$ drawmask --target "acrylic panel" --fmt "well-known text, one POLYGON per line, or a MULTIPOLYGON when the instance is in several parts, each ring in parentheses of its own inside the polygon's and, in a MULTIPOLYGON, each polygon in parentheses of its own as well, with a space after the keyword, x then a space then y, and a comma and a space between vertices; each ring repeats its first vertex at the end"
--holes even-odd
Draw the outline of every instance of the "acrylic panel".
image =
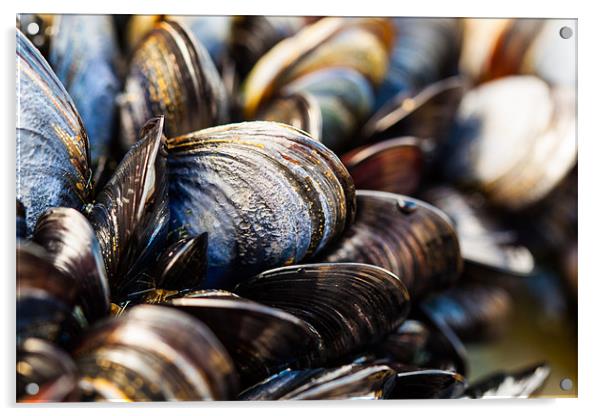
POLYGON ((491 19, 380 17, 225 16, 19 14, 17 18, 16 45, 17 94, 16 159, 16 398, 17 402, 407 399, 577 397, 577 188, 576 79, 577 20, 566 19, 491 19))

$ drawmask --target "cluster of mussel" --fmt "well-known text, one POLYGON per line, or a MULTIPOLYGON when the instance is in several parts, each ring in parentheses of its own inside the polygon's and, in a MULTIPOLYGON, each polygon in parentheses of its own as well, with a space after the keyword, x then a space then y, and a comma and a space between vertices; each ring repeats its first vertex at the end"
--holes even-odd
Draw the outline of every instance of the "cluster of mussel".
POLYGON ((491 43, 490 53, 481 58, 478 75, 461 76, 471 26, 459 19, 151 16, 19 15, 17 25, 17 397, 19 401, 86 401, 464 398, 529 396, 543 385, 551 369, 543 362, 515 371, 501 371, 469 385, 465 341, 495 337, 512 307, 512 298, 496 276, 529 276, 535 265, 534 254, 496 213, 529 227, 542 251, 576 252, 574 201, 576 169, 573 85, 544 77, 556 62, 529 50, 537 38, 537 53, 553 40, 549 28, 540 22, 525 36, 510 21, 491 43), (521 47, 504 54, 505 36, 521 47), (545 209, 561 200, 564 208, 545 209))

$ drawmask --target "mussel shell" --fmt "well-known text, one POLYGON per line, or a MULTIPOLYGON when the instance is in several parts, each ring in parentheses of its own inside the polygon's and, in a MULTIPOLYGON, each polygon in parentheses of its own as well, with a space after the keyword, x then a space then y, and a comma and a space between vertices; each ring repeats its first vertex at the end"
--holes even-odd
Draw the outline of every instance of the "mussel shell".
POLYGON ((179 15, 169 15, 164 18, 168 21, 176 22, 186 29, 193 35, 195 39, 205 47, 215 65, 219 67, 223 61, 226 53, 228 52, 232 23, 235 17, 231 16, 201 16, 179 15))
POLYGON ((282 124, 273 122, 249 122, 216 127, 168 140, 171 229, 181 236, 193 236, 205 232, 209 232, 209 262, 207 287, 227 287, 233 283, 268 268, 300 262, 317 254, 329 243, 339 236, 354 219, 355 201, 353 184, 344 166, 332 152, 303 132, 282 124))
POLYGON ((17 346, 16 366, 17 372, 17 401, 22 402, 55 402, 68 400, 77 397, 76 387, 77 383, 77 368, 68 354, 51 343, 41 339, 29 338, 17 346))
POLYGON ((430 291, 442 290, 450 285, 459 277, 463 266, 458 240, 452 224, 446 215, 429 204, 404 196, 384 192, 360 190, 357 194, 357 211, 356 220, 343 237, 330 247, 322 258, 329 262, 359 262, 376 265, 392 272, 402 280, 413 298, 421 296, 430 291))
POLYGON ((316 140, 321 141, 322 135, 322 114, 318 100, 310 94, 298 93, 275 98, 270 101, 269 105, 265 106, 258 112, 257 119, 268 121, 274 121, 283 123, 304 131, 316 140))
POLYGON ((411 136, 424 139, 430 139, 438 143, 443 141, 447 138, 449 130, 453 123, 458 106, 467 87, 466 80, 459 76, 455 76, 430 84, 423 88, 400 92, 384 104, 366 123, 361 132, 362 140, 371 142, 386 138, 391 138, 403 136, 411 136))
POLYGON ((233 398, 237 392, 237 377, 230 358, 217 338, 205 325, 184 313, 171 308, 152 305, 144 305, 132 308, 118 318, 108 320, 90 332, 75 351, 76 362, 81 374, 80 386, 89 398, 122 401, 173 400, 227 400, 233 398))
POLYGON ((280 41, 295 34, 306 24, 306 18, 298 16, 234 16, 230 30, 229 52, 231 59, 235 62, 237 75, 241 78, 247 75, 258 60, 275 45, 280 41))
POLYGON ((439 186, 429 189, 420 195, 446 213, 452 220, 458 234, 462 255, 465 261, 467 273, 473 274, 491 271, 507 275, 525 276, 531 273, 534 267, 534 260, 533 256, 527 247, 518 244, 516 232, 504 228, 484 205, 482 199, 477 196, 461 192, 450 187, 439 186))
POLYGON ((242 386, 248 386, 290 366, 297 367, 311 362, 314 358, 309 355, 321 348, 318 334, 302 320, 284 311, 266 306, 235 296, 228 297, 223 295, 188 296, 169 299, 166 303, 197 318, 212 330, 230 354, 240 374, 242 386))
POLYGON ((297 94, 301 94, 312 97, 318 105, 320 112, 320 131, 316 138, 323 142, 326 146, 337 153, 348 147, 350 140, 357 128, 370 114, 373 104, 373 89, 368 79, 357 71, 350 68, 339 67, 316 70, 309 73, 282 87, 282 94, 286 96, 297 94))
POLYGON ((167 248, 159 258, 155 270, 156 275, 155 282, 156 287, 171 290, 191 290, 200 287, 202 282, 206 276, 207 270, 207 251, 208 237, 206 232, 195 237, 181 239, 167 248))
POLYGON ((129 290, 137 274, 146 262, 160 250, 167 234, 168 221, 166 165, 166 153, 164 148, 163 117, 149 120, 141 133, 142 138, 125 156, 111 179, 98 194, 94 205, 87 208, 87 215, 97 235, 106 268, 112 295, 116 297, 122 296, 129 290))
POLYGON ((517 76, 504 78, 483 84, 465 95, 457 113, 456 125, 446 161, 446 173, 449 178, 465 186, 475 187, 484 192, 491 203, 513 211, 520 210, 532 205, 550 193, 569 172, 576 162, 577 152, 575 137, 575 92, 570 89, 551 89, 541 80, 531 76, 517 76))
POLYGON ((253 117, 260 106, 271 96, 277 93, 280 89, 301 76, 322 69, 332 67, 344 67, 354 69, 369 79, 374 85, 378 85, 385 76, 388 62, 388 52, 392 44, 393 36, 393 27, 388 19, 378 18, 360 18, 350 19, 329 17, 322 19, 303 29, 294 36, 283 40, 275 46, 258 61, 249 74, 242 87, 244 113, 247 118, 253 117))
POLYGON ((16 309, 17 343, 29 338, 38 338, 67 345, 82 328, 73 315, 73 309, 76 303, 77 289, 71 278, 55 267, 52 261, 43 249, 32 243, 21 242, 17 247, 17 294, 16 309))
POLYGON ((389 397, 391 399, 450 399, 460 397, 464 392, 466 388, 466 381, 461 375, 452 371, 439 370, 435 369, 417 369, 413 371, 408 371, 404 370, 397 373, 394 387, 389 397))
POLYGON ((17 145, 16 182, 17 198, 25 205, 28 236, 32 232, 39 216, 47 209, 54 206, 63 206, 79 209, 87 200, 92 189, 88 138, 80 117, 71 98, 46 61, 21 31, 17 30, 17 53, 16 57, 17 77, 17 100, 19 104, 16 131, 17 145))
POLYGON ((423 309, 426 313, 430 314, 433 320, 442 321, 446 323, 463 341, 474 342, 493 339, 499 337, 507 325, 512 311, 513 303, 509 293, 501 287, 471 284, 455 287, 434 296, 425 301, 423 309))
POLYGON ((224 123, 227 117, 228 101, 225 88, 207 50, 194 37, 189 31, 175 21, 164 21, 157 24, 135 51, 133 56, 125 83, 125 90, 121 105, 121 119, 125 145, 130 145, 136 141, 140 129, 151 117, 165 116, 165 133, 169 138, 210 126, 224 123))
POLYGON ((93 322, 102 317, 107 315, 109 311, 109 287, 104 263, 98 241, 92 227, 82 214, 71 208, 51 208, 40 216, 33 235, 33 240, 45 248, 56 268, 66 274, 78 290, 77 302, 82 308, 84 314, 89 322, 93 322))
POLYGON ((424 158, 423 141, 412 137, 401 137, 369 145, 361 146, 342 155, 341 159, 347 168, 357 189, 375 190, 406 195, 410 195, 416 192, 421 181, 424 158))
POLYGON ((107 157, 110 144, 115 132, 116 97, 121 88, 121 82, 118 77, 119 49, 112 15, 55 15, 53 29, 54 34, 50 45, 49 62, 57 76, 71 96, 81 116, 89 138, 92 165, 96 167, 100 159, 107 157))
POLYGON ((543 387, 551 371, 549 366, 544 363, 540 363, 512 372, 501 372, 489 375, 471 384, 464 395, 469 398, 489 398, 493 397, 500 398, 524 398, 529 397, 543 387))
POLYGON ((405 318, 409 311, 409 296, 405 287, 398 277, 381 268, 364 264, 335 264, 321 263, 285 267, 269 270, 241 283, 236 288, 234 292, 242 296, 270 306, 282 309, 302 319, 314 328, 322 339, 320 358, 324 361, 341 357, 380 340, 384 335, 398 326, 405 318))
POLYGON ((299 370, 286 370, 269 378, 245 391, 238 397, 242 400, 329 400, 352 399, 386 399, 393 387, 396 372, 384 365, 371 365, 351 364, 339 367, 327 369, 320 368, 299 370))
POLYGON ((430 335, 429 330, 424 324, 416 320, 409 319, 404 322, 390 334, 385 337, 383 341, 374 346, 375 356, 378 357, 388 358, 400 364, 415 364, 420 358, 420 354, 425 348, 430 335))

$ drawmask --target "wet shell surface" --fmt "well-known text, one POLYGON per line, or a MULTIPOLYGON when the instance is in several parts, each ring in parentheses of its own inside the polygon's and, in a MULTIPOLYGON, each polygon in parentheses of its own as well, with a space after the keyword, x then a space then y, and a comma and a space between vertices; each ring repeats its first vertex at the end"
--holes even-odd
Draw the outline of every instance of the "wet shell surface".
POLYGON ((17 149, 16 171, 17 179, 17 198, 24 204, 28 236, 32 233, 38 218, 48 208, 58 206, 80 209, 88 199, 92 188, 88 138, 81 119, 72 100, 65 89, 41 54, 21 32, 17 29, 17 52, 16 56, 17 78, 17 101, 19 105, 19 114, 16 125, 17 149))
POLYGON ((440 290, 452 284, 459 276, 463 266, 458 239, 452 224, 446 215, 429 204, 404 196, 384 192, 360 190, 356 192, 358 206, 356 220, 343 237, 330 247, 323 259, 329 262, 360 262, 376 265, 394 273, 402 280, 413 297, 418 297, 432 290, 440 290))
POLYGON ((157 118, 148 121, 141 133, 141 140, 135 144, 125 156, 111 179, 99 193, 95 202, 86 208, 87 215, 97 235, 113 296, 121 297, 129 290, 134 290, 137 274, 153 254, 162 247, 166 237, 168 223, 166 166, 166 156, 163 132, 163 118, 157 118))
POLYGON ((402 282, 393 274, 381 268, 364 264, 336 264, 320 263, 278 268, 264 272, 238 285, 234 292, 242 296, 286 311, 305 321, 316 330, 322 341, 321 349, 317 352, 321 360, 325 361, 339 357, 376 342, 400 324, 406 317, 409 311, 409 295, 402 282))
POLYGON ((381 191, 407 195, 411 195, 417 190, 421 180, 424 156, 423 142, 413 137, 401 137, 380 142, 375 144, 362 146, 344 154, 341 159, 349 171, 357 189, 364 189, 381 191))
POLYGON ((291 366, 297 367, 311 363, 311 353, 319 350, 321 341, 316 331, 300 319, 282 310, 269 307, 234 295, 227 297, 223 293, 216 296, 210 294, 198 296, 193 295, 169 299, 166 304, 197 318, 211 329, 229 352, 241 376, 241 385, 247 386, 291 366))
POLYGON ((109 313, 109 286, 100 247, 93 228, 81 213, 71 208, 50 208, 39 219, 33 235, 33 240, 45 249, 57 269, 63 272, 70 277, 78 292, 77 301, 90 324, 109 313))
POLYGON ((165 133, 169 138, 214 125, 222 124, 226 121, 228 106, 226 92, 216 68, 204 46, 197 41, 189 31, 176 22, 165 21, 157 24, 145 38, 134 53, 125 82, 125 91, 121 99, 121 117, 125 145, 129 146, 138 139, 139 131, 151 117, 165 116, 165 133))
POLYGON ((118 318, 107 320, 88 333, 74 353, 80 374, 79 384, 87 400, 140 401, 193 400, 231 400, 238 391, 237 376, 230 358, 219 341, 205 325, 184 313, 170 308, 153 305, 143 305, 132 308, 118 318))
POLYGON ((354 189, 347 170, 332 152, 303 132, 282 124, 271 122, 249 122, 212 128, 168 140, 168 159, 171 230, 181 236, 194 236, 208 231, 208 287, 226 286, 265 269, 299 262, 314 256, 341 234, 354 217, 355 201, 354 189))

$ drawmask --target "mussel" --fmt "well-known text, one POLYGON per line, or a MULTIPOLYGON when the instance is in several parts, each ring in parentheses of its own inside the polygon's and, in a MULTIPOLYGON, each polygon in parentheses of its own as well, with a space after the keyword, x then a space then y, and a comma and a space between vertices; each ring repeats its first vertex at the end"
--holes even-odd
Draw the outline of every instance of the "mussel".
POLYGON ((394 30, 390 20, 379 18, 350 19, 334 18, 323 18, 299 31, 295 36, 283 40, 263 56, 251 70, 242 87, 244 115, 248 118, 252 118, 264 102, 279 92, 281 88, 303 75, 322 69, 334 67, 343 67, 355 70, 364 76, 374 85, 379 85, 385 76, 388 62, 388 54, 394 38, 394 30))
POLYGON ((90 196, 92 187, 88 138, 81 119, 75 105, 65 89, 41 54, 21 32, 17 29, 17 52, 16 57, 18 114, 16 127, 17 149, 16 171, 17 179, 17 197, 24 205, 28 236, 32 233, 39 216, 50 207, 60 206, 80 209, 90 196))
POLYGON ((279 98, 269 102, 259 110, 257 117, 261 119, 277 121, 293 125, 311 133, 313 137, 322 142, 334 152, 339 153, 346 148, 359 125, 369 116, 373 103, 373 89, 368 79, 359 72, 353 69, 345 67, 340 68, 336 67, 313 71, 301 77, 282 87, 279 98))
POLYGON ((172 137, 190 132, 203 128, 223 123, 227 120, 228 102, 225 88, 213 63, 206 49, 189 31, 175 21, 164 21, 157 24, 136 49, 133 55, 125 82, 125 91, 121 98, 121 122, 124 144, 128 147, 137 140, 140 128, 152 117, 165 116, 165 136, 172 137))
POLYGON ((185 312, 206 324, 215 334, 230 354, 240 374, 242 386, 248 386, 288 367, 297 367, 310 364, 318 360, 312 355, 325 346, 320 345, 321 339, 313 328, 300 319, 282 310, 260 304, 223 291, 202 291, 188 294, 182 297, 168 298, 164 304, 185 312))
POLYGON ((404 196, 384 192, 360 190, 357 194, 357 211, 356 220, 343 237, 330 247, 322 258, 329 262, 362 262, 382 267, 396 274, 405 284, 413 298, 419 297, 432 290, 441 290, 455 282, 462 269, 462 260, 458 240, 452 224, 445 214, 426 203, 404 196))
POLYGON ((235 65, 237 74, 241 80, 245 77, 259 59, 275 45, 280 41, 293 35, 306 25, 307 19, 299 16, 237 16, 232 19, 232 24, 230 28, 229 47, 229 54, 235 65))
POLYGON ((109 287, 104 262, 96 235, 92 227, 81 213, 71 208, 50 208, 39 219, 33 235, 33 240, 41 246, 45 248, 55 267, 71 279, 72 283, 77 289, 77 302, 88 322, 91 323, 107 315, 109 311, 109 287))
POLYGON ((282 124, 271 122, 248 122, 207 129, 168 140, 168 159, 171 230, 181 237, 194 236, 205 232, 209 233, 207 287, 226 287, 266 268, 296 263, 316 255, 329 243, 339 236, 353 220, 355 209, 354 189, 348 172, 332 152, 303 132, 282 124))
POLYGON ((423 141, 413 137, 401 137, 380 142, 375 144, 358 147, 342 155, 341 159, 349 171, 357 189, 365 189, 389 192, 406 195, 410 195, 416 192, 420 184, 427 147, 423 141))
POLYGON ((541 80, 531 76, 519 76, 503 78, 483 84, 465 95, 458 111, 455 130, 446 159, 446 174, 460 184, 467 187, 472 186, 484 192, 492 203, 510 210, 517 211, 535 203, 547 195, 569 172, 576 162, 577 150, 575 143, 575 92, 567 88, 552 89, 541 80))
POLYGON ((163 117, 148 121, 141 133, 141 140, 135 144, 125 156, 111 179, 98 194, 94 203, 86 206, 86 213, 97 235, 105 265, 112 295, 118 297, 124 296, 130 290, 135 291, 137 275, 156 252, 162 248, 166 238, 169 214, 167 200, 166 156, 163 132, 163 117))
POLYGON ((145 305, 132 308, 118 318, 108 320, 98 326, 86 336, 74 352, 80 375, 79 385, 84 400, 134 401, 199 400, 226 400, 234 398, 238 389, 237 375, 229 356, 215 336, 205 325, 184 313, 170 308, 152 305, 145 305))
POLYGON ((322 361, 332 360, 376 342, 399 325, 409 313, 409 295, 404 285, 398 277, 379 267, 363 264, 321 263, 286 267, 269 270, 241 283, 236 288, 234 292, 242 296, 273 307, 280 308, 302 319, 317 331, 321 339, 321 343, 318 357, 322 361))
POLYGON ((16 304, 17 330, 17 344, 29 338, 39 338, 67 346, 81 331, 83 324, 74 314, 74 310, 77 300, 77 288, 70 277, 56 267, 44 249, 31 242, 23 242, 17 245, 17 299, 16 304))

